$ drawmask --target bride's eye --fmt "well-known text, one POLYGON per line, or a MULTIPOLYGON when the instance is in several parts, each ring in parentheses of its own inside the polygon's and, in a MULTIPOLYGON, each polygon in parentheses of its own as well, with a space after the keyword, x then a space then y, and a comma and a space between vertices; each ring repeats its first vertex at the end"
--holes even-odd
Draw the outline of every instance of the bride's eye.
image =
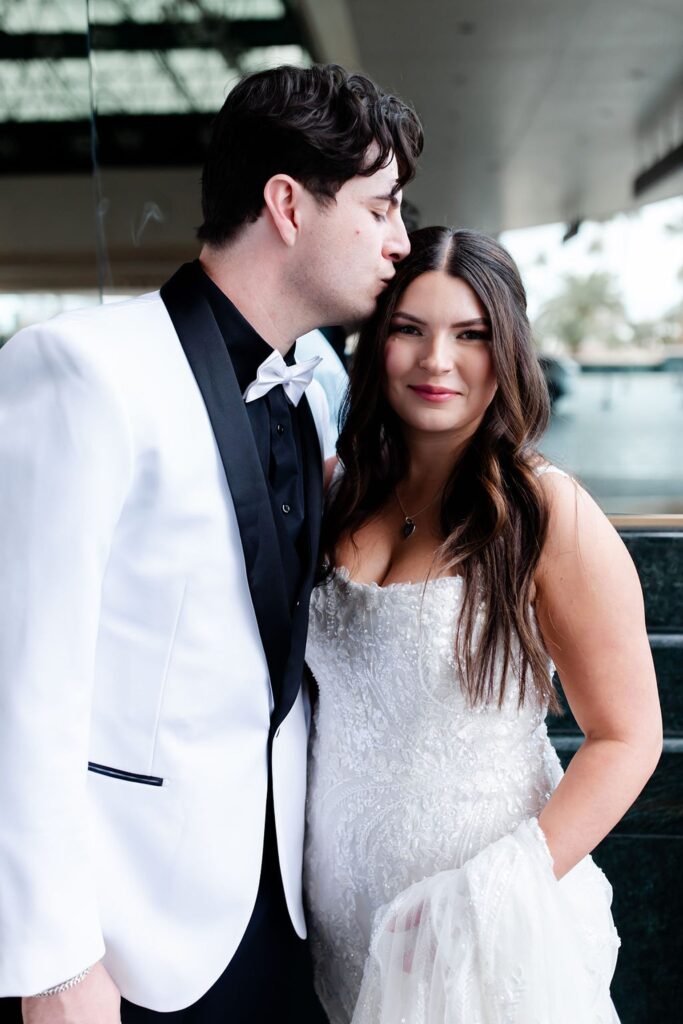
POLYGON ((490 332, 479 330, 466 330, 458 335, 459 340, 480 341, 484 341, 488 342, 491 341, 491 337, 490 332))
POLYGON ((395 334, 397 333, 411 336, 419 336, 420 332, 416 326, 408 324, 395 323, 390 325, 390 333, 395 334))

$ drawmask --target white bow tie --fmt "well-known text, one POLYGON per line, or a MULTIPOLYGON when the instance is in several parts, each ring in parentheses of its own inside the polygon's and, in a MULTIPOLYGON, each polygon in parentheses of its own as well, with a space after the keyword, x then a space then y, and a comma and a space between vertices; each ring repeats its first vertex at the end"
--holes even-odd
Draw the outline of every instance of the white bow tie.
POLYGON ((322 357, 317 356, 300 363, 295 363, 290 366, 286 364, 282 356, 278 351, 274 350, 261 364, 258 369, 256 380, 249 385, 244 392, 243 397, 246 403, 256 400, 266 394, 274 387, 281 383, 287 397, 293 405, 297 406, 306 389, 312 380, 315 368, 322 362, 322 357))

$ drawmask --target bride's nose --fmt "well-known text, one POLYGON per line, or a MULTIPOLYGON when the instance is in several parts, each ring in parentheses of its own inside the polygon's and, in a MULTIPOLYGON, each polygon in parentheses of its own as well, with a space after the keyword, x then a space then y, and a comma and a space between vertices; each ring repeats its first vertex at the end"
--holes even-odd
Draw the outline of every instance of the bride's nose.
POLYGON ((437 335, 431 339, 420 360, 420 366, 429 373, 436 375, 447 373, 453 369, 454 363, 453 347, 447 338, 437 335))

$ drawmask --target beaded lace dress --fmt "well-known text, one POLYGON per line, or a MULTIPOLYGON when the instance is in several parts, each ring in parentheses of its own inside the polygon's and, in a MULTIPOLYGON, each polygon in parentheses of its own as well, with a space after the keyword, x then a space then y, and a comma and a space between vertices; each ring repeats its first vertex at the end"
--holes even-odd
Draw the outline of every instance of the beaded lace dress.
POLYGON ((563 772, 546 733, 545 708, 529 703, 518 709, 518 680, 511 670, 503 705, 469 706, 459 686, 453 647, 462 588, 460 577, 441 577, 424 584, 360 585, 341 568, 312 595, 307 660, 320 687, 313 725, 308 798, 305 879, 317 991, 333 1024, 486 1024, 619 1024, 608 993, 619 941, 610 916, 611 887, 589 856, 558 883, 536 819, 563 772))

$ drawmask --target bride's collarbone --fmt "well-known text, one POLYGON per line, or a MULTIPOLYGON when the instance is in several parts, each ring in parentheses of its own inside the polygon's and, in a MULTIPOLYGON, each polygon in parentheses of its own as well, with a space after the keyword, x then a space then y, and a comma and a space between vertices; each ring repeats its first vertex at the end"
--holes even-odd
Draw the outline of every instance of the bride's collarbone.
POLYGON ((418 583, 439 574, 435 571, 434 556, 441 540, 435 530, 436 524, 417 521, 414 531, 406 538, 403 532, 404 521, 394 516, 386 516, 366 523, 356 532, 353 543, 348 539, 343 539, 337 547, 336 564, 346 568, 352 580, 359 583, 383 586, 399 583, 418 583))

